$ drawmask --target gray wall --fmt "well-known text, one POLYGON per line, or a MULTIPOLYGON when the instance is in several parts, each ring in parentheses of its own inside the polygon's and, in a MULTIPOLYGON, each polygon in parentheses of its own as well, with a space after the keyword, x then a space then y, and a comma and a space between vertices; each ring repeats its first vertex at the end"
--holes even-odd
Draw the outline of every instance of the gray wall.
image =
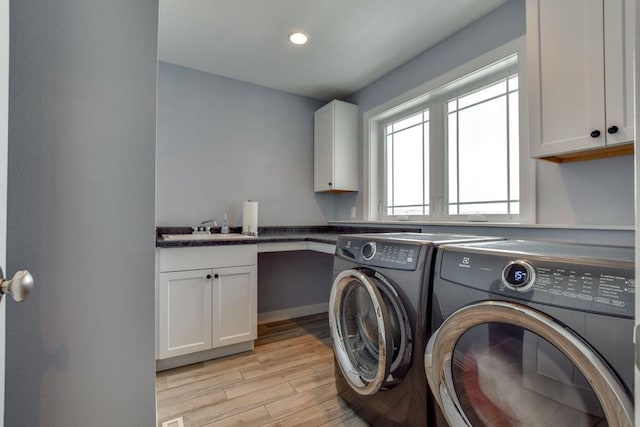
POLYGON ((329 302, 329 296, 332 283, 332 275, 333 255, 309 251, 292 251, 294 252, 270 253, 260 253, 258 259, 258 312, 262 313, 288 309, 296 307, 325 303, 329 302))
POLYGON ((242 225, 242 202, 249 199, 259 201, 259 225, 303 225, 324 224, 334 216, 334 198, 330 195, 313 193, 313 112, 324 104, 319 101, 162 62, 159 64, 158 91, 157 190, 156 225, 194 225, 205 219, 214 218, 220 223, 227 211, 231 226, 242 225))
MULTIPOLYGON (((357 218, 362 219, 363 205, 362 192, 333 195, 313 193, 313 112, 322 102, 160 62, 159 74, 156 225, 191 225, 212 217, 220 222, 227 211, 232 225, 241 225, 242 200, 253 199, 260 201, 260 225, 306 225, 349 220, 352 206, 357 206, 357 218)), ((539 224, 592 225, 634 225, 634 169, 632 156, 561 165, 537 160, 537 219, 539 224)), ((348 101, 358 104, 361 114, 505 43, 525 34, 525 0, 512 0, 353 95, 348 101)), ((360 173, 362 177, 362 124, 360 120, 360 173)))
POLYGON ((539 224, 569 224, 634 225, 635 218, 634 197, 635 193, 634 182, 634 157, 630 155, 620 157, 564 164, 560 164, 544 161, 537 161, 537 218, 539 224))
MULTIPOLYGON (((537 160, 537 213, 538 223, 551 224, 634 225, 634 168, 632 155, 621 158, 598 160, 574 164, 559 165, 537 160)), ((507 42, 525 34, 525 0, 512 0, 393 71, 354 95, 348 100, 359 105, 361 114, 493 49, 507 42)), ((349 220, 351 206, 357 206, 358 217, 362 218, 362 193, 337 195, 335 220, 349 220)), ((360 128, 360 145, 362 145, 362 128, 360 128)))
POLYGON ((7 365, 5 413, 7 426, 151 426, 155 424, 154 301, 154 183, 158 0, 49 0, 11 1, 10 92, 8 199, 8 272, 29 267, 35 279, 35 288, 28 300, 20 304, 8 302, 6 361, 7 365))

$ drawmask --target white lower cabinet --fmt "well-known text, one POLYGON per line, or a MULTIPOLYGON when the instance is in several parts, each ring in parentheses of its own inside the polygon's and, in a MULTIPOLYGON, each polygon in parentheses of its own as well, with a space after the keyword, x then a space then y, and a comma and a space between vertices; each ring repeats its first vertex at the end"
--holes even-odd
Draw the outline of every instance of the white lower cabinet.
POLYGON ((239 245, 235 246, 176 248, 160 249, 157 304, 158 359, 160 360, 252 341, 257 338, 257 245, 239 245))
POLYGON ((160 320, 159 327, 159 353, 160 359, 172 357, 209 349, 212 347, 212 289, 211 270, 190 270, 188 271, 166 272, 160 274, 159 311, 160 320))
POLYGON ((213 293, 212 346, 215 347, 233 344, 253 340, 257 337, 257 269, 255 265, 251 266, 214 269, 213 293))

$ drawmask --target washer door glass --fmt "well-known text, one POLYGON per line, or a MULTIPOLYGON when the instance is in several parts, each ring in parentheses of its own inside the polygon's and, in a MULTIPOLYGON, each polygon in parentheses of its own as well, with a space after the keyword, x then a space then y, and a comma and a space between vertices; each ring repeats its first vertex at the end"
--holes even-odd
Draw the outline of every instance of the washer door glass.
POLYGON ((425 356, 425 368, 430 385, 447 419, 454 426, 630 426, 633 412, 629 395, 610 369, 590 347, 565 328, 543 314, 518 304, 494 302, 478 303, 460 310, 449 317, 430 339, 425 356))
POLYGON ((392 321, 397 315, 390 313, 391 304, 372 278, 358 270, 345 270, 336 277, 331 292, 329 308, 329 319, 335 354, 340 369, 352 388, 360 394, 367 395, 375 394, 383 385, 392 367, 394 348, 394 341, 400 341, 401 330, 396 319, 392 321))

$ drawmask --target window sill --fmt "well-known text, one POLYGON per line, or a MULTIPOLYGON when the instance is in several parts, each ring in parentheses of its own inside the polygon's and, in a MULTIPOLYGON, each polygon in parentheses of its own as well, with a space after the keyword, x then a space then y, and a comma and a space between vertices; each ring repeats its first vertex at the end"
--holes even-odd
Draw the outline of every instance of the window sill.
POLYGON ((509 228, 532 229, 549 229, 592 230, 617 231, 634 231, 636 226, 630 225, 590 225, 568 224, 542 224, 506 222, 502 223, 496 222, 479 222, 457 221, 409 221, 405 220, 401 221, 365 221, 354 220, 350 221, 329 221, 329 225, 369 225, 373 224, 380 225, 400 226, 409 224, 413 225, 426 226, 470 227, 479 228, 509 228))

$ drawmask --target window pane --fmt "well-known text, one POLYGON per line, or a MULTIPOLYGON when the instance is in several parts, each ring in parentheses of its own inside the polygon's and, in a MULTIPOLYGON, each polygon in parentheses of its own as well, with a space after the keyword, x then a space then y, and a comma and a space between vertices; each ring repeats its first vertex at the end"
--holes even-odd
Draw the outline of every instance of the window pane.
POLYGON ((491 201, 506 200, 508 196, 507 187, 507 130, 506 97, 503 96, 477 105, 459 112, 458 140, 459 160, 459 202, 491 201))
POLYGON ((446 143, 446 147, 437 147, 438 159, 430 155, 430 138, 429 109, 384 123, 385 146, 384 211, 389 216, 418 216, 431 214, 429 204, 431 197, 446 198, 444 215, 499 215, 519 213, 519 146, 518 75, 505 77, 479 89, 477 81, 473 90, 454 98, 442 98, 442 91, 425 105, 445 113, 445 123, 438 123, 433 130, 436 145, 446 143), (430 174, 434 176, 435 182, 430 183, 430 174), (436 170, 430 171, 430 161, 436 170))
POLYGON ((394 205, 422 205, 423 190, 422 186, 423 178, 422 158, 423 160, 422 143, 422 130, 423 126, 416 126, 394 134, 394 152, 393 165, 394 177, 393 181, 394 205))
POLYGON ((403 215, 420 216, 429 214, 428 200, 429 196, 429 109, 425 110, 387 125, 386 129, 392 129, 385 139, 386 147, 386 169, 385 210, 387 215, 403 215))
POLYGON ((457 113, 448 114, 448 191, 448 198, 449 202, 457 203, 458 199, 458 183, 457 179, 458 175, 457 162, 458 162, 457 143, 457 113))
POLYGON ((461 215, 478 214, 502 214, 507 212, 507 203, 475 203, 473 204, 463 204, 459 205, 459 210, 461 215))
POLYGON ((465 96, 459 98, 459 108, 463 108, 477 103, 505 93, 506 91, 506 82, 504 80, 500 82, 465 96))
POLYGON ((403 215, 419 216, 424 215, 423 206, 421 205, 419 206, 395 207, 394 210, 394 215, 398 215, 405 216, 403 215))
POLYGON ((512 92, 507 94, 507 79, 503 80, 486 88, 458 98, 458 105, 461 109, 448 114, 447 137, 447 158, 448 211, 449 215, 492 214, 519 214, 519 135, 517 75, 508 80, 512 92))
POLYGON ((510 192, 509 196, 510 200, 518 200, 520 196, 519 189, 519 178, 520 174, 519 167, 519 115, 518 92, 509 94, 509 166, 510 192))
POLYGON ((393 131, 396 132, 401 130, 418 124, 422 122, 422 112, 417 114, 401 120, 393 123, 393 131))
POLYGON ((393 129, 392 125, 389 125, 385 126, 385 134, 387 135, 391 133, 392 133, 393 129))
MULTIPOLYGON (((394 195, 393 190, 393 135, 389 135, 386 140, 386 150, 385 154, 386 164, 386 204, 389 206, 393 206, 394 195)), ((392 211, 389 215, 393 215, 392 211)))
MULTIPOLYGON (((429 137, 430 133, 430 125, 427 121, 423 126, 424 131, 423 138, 424 142, 424 146, 423 153, 424 151, 423 168, 423 204, 428 205, 429 201, 430 194, 429 189, 430 160, 429 151, 430 141, 429 137)), ((429 212, 428 206, 426 206, 424 214, 426 215, 430 213, 429 212)), ((426 113, 428 116, 428 111, 426 113)))

